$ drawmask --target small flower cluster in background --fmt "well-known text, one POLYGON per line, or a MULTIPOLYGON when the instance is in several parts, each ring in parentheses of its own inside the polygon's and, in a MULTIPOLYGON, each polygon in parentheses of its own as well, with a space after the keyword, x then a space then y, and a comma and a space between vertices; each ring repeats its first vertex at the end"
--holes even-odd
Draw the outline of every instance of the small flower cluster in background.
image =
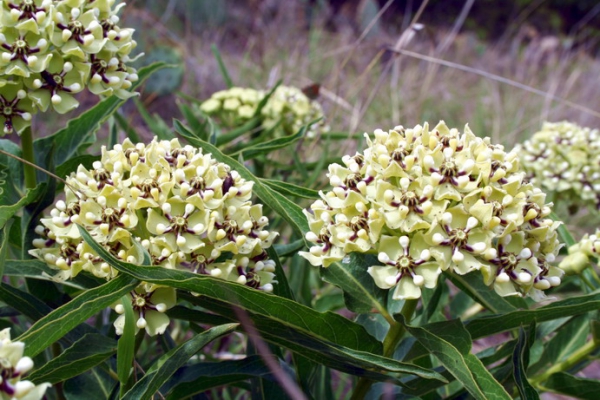
POLYGON ((533 184, 543 188, 549 193, 560 195, 560 200, 569 206, 585 203, 592 205, 590 208, 597 211, 600 207, 600 165, 598 161, 600 157, 600 130, 585 128, 570 122, 564 121, 557 123, 545 123, 540 131, 536 133, 528 140, 516 147, 524 169, 528 173, 528 177, 533 184))
POLYGON ((551 265, 559 249, 557 230, 559 223, 549 219, 550 205, 545 203, 545 194, 526 181, 515 152, 506 153, 502 147, 476 136, 466 127, 463 134, 441 122, 431 131, 427 124, 410 129, 399 127, 389 131, 376 130, 373 138, 366 136, 368 147, 364 152, 342 158, 343 165, 330 164, 328 175, 332 189, 326 192, 305 211, 311 230, 305 238, 314 244, 308 252, 300 252, 312 265, 326 267, 353 252, 377 254, 379 263, 367 269, 379 288, 394 289, 393 299, 413 299, 421 297, 421 287, 434 288, 441 271, 459 274, 480 271, 487 285, 492 285, 500 295, 529 295, 535 298, 544 298, 543 290, 556 286, 561 282, 562 270, 551 265))
POLYGON ((4 126, 0 135, 20 132, 31 124, 32 115, 39 110, 45 112, 50 106, 58 113, 65 113, 77 107, 79 103, 72 95, 87 89, 98 96, 116 95, 124 99, 133 95, 127 91, 138 78, 135 69, 125 64, 133 60, 128 56, 137 44, 132 38, 133 29, 119 27, 118 11, 126 4, 120 3, 115 7, 115 0, 96 1, 92 0, 2 0, 0 10, 0 116, 4 126))
POLYGON ((10 327, 0 331, 0 398, 5 399, 34 400, 39 400, 43 398, 46 391, 50 384, 44 383, 36 385, 30 381, 20 379, 33 368, 33 362, 31 358, 23 356, 25 343, 21 342, 15 342, 11 340, 10 327))
POLYGON ((583 270, 591 265, 591 260, 589 258, 598 259, 600 252, 600 230, 597 229, 595 233, 591 235, 586 233, 579 242, 568 248, 568 255, 561 260, 559 267, 563 269, 568 275, 579 275, 583 270))
MULTIPOLYGON (((118 273, 98 256, 80 235, 77 225, 83 226, 98 242, 119 259, 131 263, 142 263, 141 251, 148 251, 153 264, 172 269, 180 269, 221 278, 266 291, 273 290, 275 264, 268 256, 265 249, 270 247, 277 234, 266 230, 268 219, 262 213, 262 206, 251 202, 253 182, 244 180, 237 172, 191 146, 181 146, 177 140, 159 141, 155 139, 148 145, 134 144, 128 140, 110 150, 103 148, 101 161, 96 161, 90 171, 82 166, 66 180, 65 193, 67 199, 57 201, 48 218, 44 218, 37 231, 43 238, 35 239, 32 254, 58 271, 55 279, 63 281, 84 271, 109 280, 118 273)), ((162 288, 143 283, 132 295, 132 305, 138 316, 137 328, 145 328, 151 334, 162 333, 168 324, 168 318, 162 313, 175 304, 175 291, 171 288, 162 288)), ((115 311, 123 313, 123 306, 116 305, 115 311)), ((122 319, 116 323, 118 333, 122 319)))
MULTIPOLYGON (((262 128, 267 130, 274 129, 274 136, 282 136, 291 135, 297 132, 304 126, 308 126, 306 137, 313 138, 330 130, 326 123, 321 105, 317 101, 310 99, 300 88, 285 86, 278 86, 269 98, 261 111, 260 115, 262 128)), ((200 109, 206 114, 217 118, 224 125, 230 127, 239 126, 248 121, 254 116, 260 103, 268 92, 247 88, 234 87, 230 89, 217 92, 201 104, 200 109)))

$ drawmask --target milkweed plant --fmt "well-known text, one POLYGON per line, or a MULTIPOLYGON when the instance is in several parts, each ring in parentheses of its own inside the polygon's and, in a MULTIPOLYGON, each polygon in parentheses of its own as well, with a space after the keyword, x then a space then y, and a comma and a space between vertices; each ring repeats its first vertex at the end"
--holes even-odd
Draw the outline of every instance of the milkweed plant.
POLYGON ((0 3, 0 97, 4 139, 0 139, 0 389, 1 399, 123 399, 248 398, 259 395, 271 398, 532 398, 546 391, 584 399, 599 383, 586 377, 586 369, 600 354, 597 331, 599 230, 573 235, 554 213, 554 203, 598 209, 597 131, 566 122, 544 124, 542 130, 511 150, 466 127, 457 130, 443 122, 375 129, 361 137, 331 133, 327 102, 293 86, 276 85, 269 90, 229 85, 205 99, 177 98, 183 120, 163 121, 157 115, 150 129, 154 139, 129 122, 121 106, 158 70, 170 68, 164 62, 134 69, 134 29, 122 26, 119 14, 125 3, 109 0, 7 0, 0 3), (73 112, 68 123, 54 134, 34 136, 35 115, 73 112), (98 103, 79 115, 75 110, 85 89, 100 98, 98 103), (299 156, 312 151, 310 162, 299 156), (343 151, 350 143, 357 151, 343 151))

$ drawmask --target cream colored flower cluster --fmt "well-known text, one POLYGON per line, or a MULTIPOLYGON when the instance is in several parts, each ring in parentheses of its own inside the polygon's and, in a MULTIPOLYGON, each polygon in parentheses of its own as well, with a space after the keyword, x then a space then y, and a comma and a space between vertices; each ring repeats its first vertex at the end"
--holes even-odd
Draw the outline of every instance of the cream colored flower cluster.
POLYGON ((332 189, 326 192, 305 211, 311 230, 305 238, 314 244, 308 252, 300 253, 313 265, 326 267, 353 252, 377 254, 380 264, 371 266, 368 270, 378 287, 385 289, 395 288, 393 298, 398 299, 413 299, 421 297, 421 287, 434 288, 441 271, 462 274, 480 270, 487 285, 493 285, 498 294, 543 297, 543 290, 560 284, 562 271, 551 265, 559 249, 556 229, 560 224, 549 219, 550 205, 545 203, 545 194, 528 183, 520 170, 517 153, 506 153, 502 148, 474 135, 467 126, 463 134, 441 122, 431 131, 427 124, 410 129, 399 127, 389 131, 376 130, 373 138, 366 136, 368 146, 364 153, 343 157, 343 165, 330 164, 328 175, 332 189))
POLYGON ((12 342, 9 327, 0 331, 0 399, 5 400, 41 400, 50 384, 46 383, 36 385, 30 381, 20 379, 33 368, 33 362, 31 358, 23 356, 25 343, 21 342, 12 342))
MULTIPOLYGON (((66 280, 85 270, 100 278, 110 279, 117 275, 116 271, 100 258, 80 236, 77 225, 83 226, 94 238, 117 258, 132 263, 142 263, 141 251, 148 251, 154 265, 170 269, 181 269, 240 283, 253 288, 272 291, 274 280, 274 264, 265 251, 278 234, 266 230, 268 219, 262 215, 262 206, 251 202, 253 182, 245 180, 235 171, 192 146, 181 146, 177 140, 159 141, 155 139, 148 145, 132 143, 128 140, 110 150, 103 148, 101 161, 95 162, 91 171, 82 166, 67 179, 66 199, 57 202, 49 217, 42 220, 37 232, 45 237, 34 241, 35 249, 29 252, 58 271, 55 279, 66 280)), ((139 317, 138 328, 146 328, 151 335, 165 330, 168 319, 162 318, 162 323, 148 321, 145 315, 161 313, 175 304, 175 292, 171 289, 158 290, 154 285, 143 284, 132 296, 132 303, 139 317)), ((118 313, 123 311, 123 306, 115 308, 118 313)))
POLYGON ((585 128, 569 122, 565 121, 557 123, 545 122, 540 132, 536 133, 528 140, 516 147, 524 169, 533 184, 543 188, 549 193, 560 195, 561 202, 565 202, 569 206, 584 203, 592 204, 594 210, 598 210, 600 206, 600 165, 598 161, 600 157, 600 132, 596 129, 585 128))
MULTIPOLYGON (((262 109, 261 116, 263 129, 274 129, 274 136, 280 136, 291 135, 297 132, 304 126, 309 125, 306 136, 312 138, 329 131, 329 127, 326 123, 321 105, 304 94, 302 90, 294 87, 278 86, 275 90, 262 109)), ((200 109, 205 113, 219 119, 221 123, 228 127, 239 126, 252 118, 256 112, 260 102, 266 96, 267 92, 248 88, 235 87, 230 89, 217 92, 201 104, 200 109)))
POLYGON ((569 247, 567 256, 560 262, 559 267, 565 271, 569 275, 575 275, 580 274, 583 270, 591 265, 591 258, 597 262, 600 254, 600 230, 596 230, 594 235, 585 234, 579 242, 569 247))
POLYGON ((0 135, 21 131, 31 123, 31 115, 39 110, 45 112, 50 106, 58 113, 65 113, 77 107, 79 102, 72 96, 87 87, 92 93, 102 96, 116 95, 125 99, 132 95, 128 90, 138 78, 135 69, 125 64, 133 60, 128 55, 137 44, 132 38, 133 29, 119 27, 118 11, 126 4, 120 3, 115 6, 116 0, 0 0, 0 114, 4 127, 0 135))

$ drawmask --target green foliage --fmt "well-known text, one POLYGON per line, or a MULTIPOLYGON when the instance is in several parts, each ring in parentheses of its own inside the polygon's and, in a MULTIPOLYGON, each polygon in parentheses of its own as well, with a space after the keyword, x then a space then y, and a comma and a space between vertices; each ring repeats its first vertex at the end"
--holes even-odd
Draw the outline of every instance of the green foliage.
MULTIPOLYGON (((85 242, 75 249, 58 247, 57 252, 77 252, 80 259, 99 257, 113 276, 107 281, 81 270, 71 280, 58 279, 59 266, 50 254, 45 262, 28 257, 41 213, 53 202, 61 185, 39 172, 39 186, 25 190, 21 163, 0 153, 0 276, 0 325, 13 328, 13 336, 25 343, 25 355, 33 358, 36 367, 26 378, 37 384, 52 383, 48 398, 86 399, 182 399, 200 396, 215 398, 281 398, 288 395, 280 376, 286 377, 309 398, 378 398, 391 392, 399 398, 537 399, 544 390, 584 399, 596 398, 599 382, 576 375, 599 356, 598 319, 600 280, 592 267, 548 292, 552 300, 538 306, 528 299, 501 297, 476 274, 443 274, 435 288, 423 288, 420 301, 394 299, 390 291, 377 287, 367 268, 382 264, 376 253, 354 254, 318 270, 297 254, 307 248, 309 202, 322 198, 329 163, 342 163, 336 151, 350 140, 354 148, 362 147, 362 136, 339 131, 316 139, 307 138, 308 125, 286 136, 273 138, 260 121, 260 112, 276 87, 260 103, 253 117, 236 127, 227 127, 200 111, 198 99, 178 98, 177 105, 185 122, 165 120, 147 106, 149 102, 135 99, 130 110, 120 108, 125 101, 110 96, 72 120, 56 133, 35 140, 37 164, 64 178, 80 166, 93 171, 103 125, 110 121, 106 143, 114 146, 124 136, 136 143, 146 137, 128 113, 134 109, 151 133, 163 140, 177 139, 202 150, 253 184, 253 190, 280 239, 259 256, 273 261, 274 286, 271 293, 208 274, 161 267, 143 239, 133 244, 139 264, 127 262, 127 255, 99 244, 102 222, 119 225, 108 217, 90 231, 77 227, 85 242), (131 302, 131 293, 141 286, 177 290, 178 305, 163 311, 171 322, 163 334, 150 339, 136 324, 143 306, 131 302), (119 303, 125 316, 122 335, 117 335, 113 323, 117 316, 111 308, 119 303), (264 340, 273 357, 260 353, 252 339, 264 340)), ((160 63, 140 69, 138 85, 147 80, 144 93, 160 95, 177 91, 184 71, 178 48, 156 47, 148 58, 180 64, 168 70, 160 63)), ((233 86, 232 77, 216 47, 212 48, 225 85, 233 86)), ((576 237, 563 225, 557 231, 568 247, 577 243, 576 237)), ((169 2, 167 11, 180 15, 192 2, 169 2)), ((0 139, 0 149, 20 157, 20 147, 0 139)), ((226 230, 211 222, 212 209, 205 220, 212 230, 226 230)), ((177 164, 182 172, 187 165, 174 157, 163 162, 177 164)), ((365 15, 376 10, 375 2, 366 2, 365 15)), ((151 202, 153 187, 139 197, 151 202)), ((146 231, 149 226, 141 219, 135 229, 146 231)), ((126 173, 105 179, 133 179, 126 173)), ((225 250, 211 263, 230 256, 225 250)), ((201 263, 209 254, 199 254, 195 262, 201 263)), ((156 311, 162 307, 145 298, 156 311)), ((77 225, 73 219, 60 229, 77 225)), ((149 2, 148 7, 159 7, 159 2, 149 2)), ((149 238, 150 232, 140 232, 140 237, 149 238)))

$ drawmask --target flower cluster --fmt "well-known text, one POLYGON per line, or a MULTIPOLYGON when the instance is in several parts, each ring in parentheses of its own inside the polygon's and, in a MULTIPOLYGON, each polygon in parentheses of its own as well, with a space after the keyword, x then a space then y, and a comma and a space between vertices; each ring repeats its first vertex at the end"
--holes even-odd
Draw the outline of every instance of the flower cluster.
MULTIPOLYGON (((142 263, 141 249, 148 252, 154 265, 170 269, 181 269, 237 282, 253 288, 271 291, 274 283, 274 263, 264 250, 271 245, 277 234, 266 230, 268 219, 262 215, 262 207, 251 203, 253 182, 245 180, 235 171, 192 146, 181 146, 178 140, 159 141, 155 139, 148 145, 132 143, 128 140, 110 150, 103 148, 101 160, 94 163, 91 171, 82 166, 66 180, 66 200, 59 200, 36 231, 44 237, 34 241, 35 249, 30 253, 58 271, 55 279, 66 280, 84 270, 100 278, 111 279, 118 273, 98 256, 80 236, 77 225, 83 226, 98 242, 119 259, 132 263, 142 263)), ((175 304, 175 293, 170 289, 143 284, 131 295, 134 309, 138 315, 138 328, 145 328, 151 334, 162 333, 168 324, 167 317, 153 318, 175 304)), ((115 308, 118 313, 123 311, 123 306, 115 308)))
POLYGON ((373 139, 366 135, 368 147, 363 154, 342 157, 343 165, 331 164, 328 175, 332 190, 320 193, 322 199, 315 201, 306 212, 311 231, 306 234, 306 239, 314 244, 308 252, 300 253, 313 265, 326 267, 353 252, 377 254, 380 264, 369 267, 368 271, 379 288, 388 289, 395 288, 393 296, 396 300, 420 298, 421 287, 434 288, 441 271, 464 274, 477 270, 481 272, 485 282, 502 295, 530 295, 541 298, 544 290, 559 284, 562 270, 550 265, 559 250, 557 234, 558 223, 549 219, 550 205, 545 203, 545 194, 525 180, 525 174, 519 170, 517 153, 506 153, 501 146, 490 144, 489 138, 478 138, 466 127, 463 134, 441 122, 431 131, 427 124, 410 129, 398 127, 388 132, 376 129, 373 139))
MULTIPOLYGON (((330 130, 326 123, 321 105, 316 101, 311 99, 299 88, 284 86, 278 86, 264 105, 260 115, 262 128, 267 130, 274 129, 274 136, 280 136, 291 135, 297 132, 304 126, 308 126, 306 137, 312 138, 330 130)), ((249 88, 234 87, 230 89, 217 92, 201 104, 200 108, 204 113, 218 118, 225 126, 232 127, 238 126, 248 121, 256 114, 259 104, 268 93, 249 88)))
POLYGON ((573 123, 564 121, 559 123, 545 123, 540 131, 536 133, 528 140, 517 146, 516 150, 520 155, 522 165, 532 183, 543 188, 550 193, 560 194, 561 201, 570 206, 579 204, 583 201, 592 204, 595 210, 600 209, 600 165, 597 161, 600 157, 600 130, 581 127, 573 123))
POLYGON ((567 275, 578 275, 586 268, 591 265, 590 257, 597 260, 600 254, 600 230, 596 230, 595 234, 590 235, 586 233, 584 236, 579 242, 568 248, 568 255, 561 260, 559 267, 564 270, 567 275))
POLYGON ((114 94, 122 98, 130 97, 131 93, 127 91, 138 78, 134 69, 125 63, 133 60, 128 56, 137 43, 132 39, 133 29, 119 27, 117 12, 126 4, 120 3, 114 7, 116 0, 2 0, 0 6, 0 118, 5 127, 0 134, 19 133, 30 124, 32 114, 38 110, 45 112, 50 106, 58 113, 65 113, 77 107, 79 102, 72 96, 87 87, 95 95, 108 96, 114 94))
POLYGON ((10 327, 0 331, 0 399, 41 400, 50 384, 46 383, 35 385, 30 381, 20 379, 33 368, 33 360, 29 357, 23 357, 24 347, 24 342, 12 342, 10 334, 10 327))

